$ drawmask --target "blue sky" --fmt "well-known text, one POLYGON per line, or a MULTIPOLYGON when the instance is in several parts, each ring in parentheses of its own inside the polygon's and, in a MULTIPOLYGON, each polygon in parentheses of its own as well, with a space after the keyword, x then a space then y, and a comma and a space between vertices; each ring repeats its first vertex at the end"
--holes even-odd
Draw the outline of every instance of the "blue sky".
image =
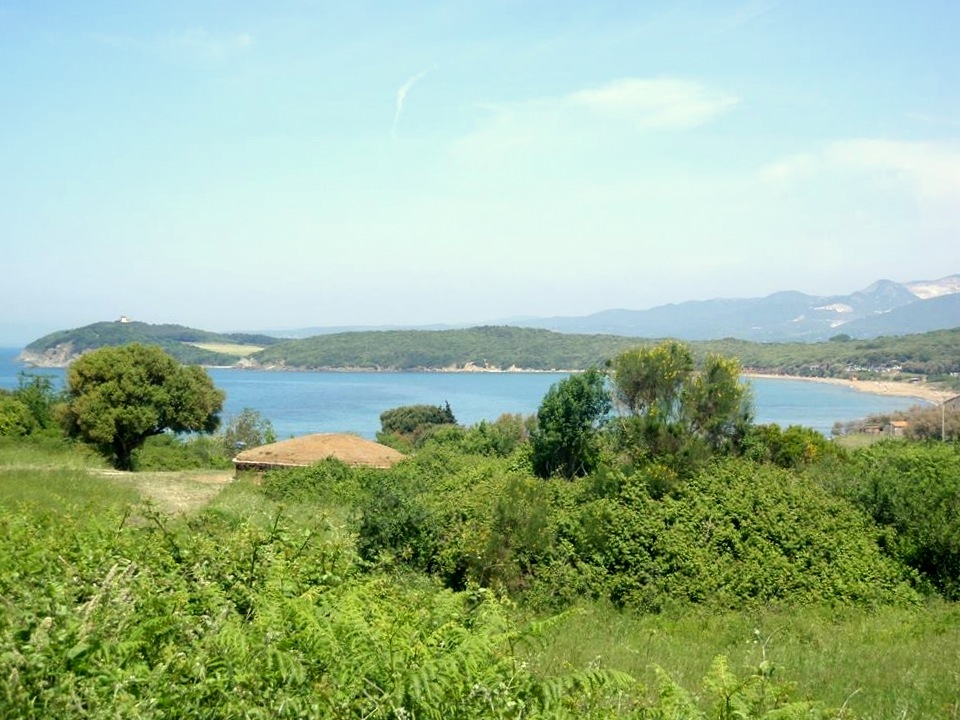
POLYGON ((323 326, 482 322, 524 315, 571 315, 716 297, 753 297, 788 289, 817 294, 848 293, 882 277, 905 282, 960 273, 960 2, 775 1, 649 2, 331 2, 303 0, 145 3, 0 0, 0 238, 4 278, 0 286, 0 344, 19 344, 48 332, 121 316, 225 331, 323 326))

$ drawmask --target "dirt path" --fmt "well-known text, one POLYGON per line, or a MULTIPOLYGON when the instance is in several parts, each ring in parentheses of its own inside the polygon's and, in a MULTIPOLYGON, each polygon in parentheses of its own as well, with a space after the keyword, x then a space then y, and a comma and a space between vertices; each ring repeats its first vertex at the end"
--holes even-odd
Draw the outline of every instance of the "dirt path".
POLYGON ((154 502, 160 510, 173 514, 184 514, 197 510, 217 496, 224 486, 233 480, 233 470, 212 471, 148 472, 125 472, 113 470, 97 470, 96 475, 108 477, 123 483, 132 485, 144 498, 154 502))

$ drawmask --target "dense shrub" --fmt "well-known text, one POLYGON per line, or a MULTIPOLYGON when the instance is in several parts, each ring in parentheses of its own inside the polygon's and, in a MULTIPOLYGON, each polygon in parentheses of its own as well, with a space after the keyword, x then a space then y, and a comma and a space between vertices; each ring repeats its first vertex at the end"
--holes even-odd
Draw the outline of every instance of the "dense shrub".
POLYGON ((760 462, 770 462, 785 468, 797 468, 813 464, 827 458, 843 455, 843 449, 813 429, 795 425, 788 426, 785 430, 774 424, 752 426, 743 441, 743 454, 749 459, 760 462))
POLYGON ((263 491, 271 499, 285 501, 325 501, 336 504, 353 505, 359 504, 365 496, 363 492, 363 477, 368 471, 351 467, 334 458, 328 458, 309 467, 272 470, 264 475, 262 487, 263 491))
POLYGON ((398 559, 417 569, 429 570, 433 567, 437 550, 435 546, 435 521, 422 495, 403 485, 393 486, 384 486, 381 491, 369 497, 364 506, 358 534, 358 550, 362 558, 370 562, 380 561, 382 553, 389 552, 396 555, 398 559))
POLYGON ((0 389, 0 436, 11 437, 22 437, 48 431, 59 435, 53 411, 62 398, 62 394, 54 388, 53 381, 49 376, 20 373, 17 388, 11 391, 0 389))
POLYGON ((530 416, 525 418, 520 414, 504 414, 492 422, 482 421, 468 429, 464 436, 463 447, 465 451, 478 454, 505 457, 509 455, 529 439, 531 431, 536 427, 536 416, 530 416))
POLYGON ((139 471, 169 471, 203 469, 228 469, 233 467, 231 460, 239 450, 258 446, 276 440, 271 423, 254 410, 244 409, 240 414, 230 419, 223 431, 216 434, 195 434, 179 435, 168 431, 147 438, 142 446, 132 453, 132 469, 139 471))
POLYGON ((435 406, 423 404, 397 407, 383 412, 380 416, 381 428, 377 435, 378 441, 398 448, 404 451, 421 446, 439 427, 456 426, 456 419, 448 402, 442 406, 435 406))
POLYGON ((39 426, 27 405, 10 393, 0 390, 0 436, 7 437, 22 437, 30 434, 36 430, 39 426))
POLYGON ((699 473, 659 501, 651 497, 644 474, 623 477, 617 493, 582 504, 569 539, 576 549, 576 560, 594 565, 593 584, 601 573, 605 593, 618 604, 652 610, 680 602, 736 607, 756 603, 807 603, 864 604, 908 602, 915 600, 902 567, 881 554, 872 525, 844 501, 825 496, 819 489, 778 468, 729 459, 699 473))
POLYGON ((217 438, 207 435, 194 435, 183 438, 169 432, 147 438, 142 447, 133 452, 132 469, 139 471, 167 471, 205 469, 226 469, 232 467, 230 460, 223 452, 223 445, 217 438))
POLYGON ((575 482, 535 479, 526 468, 506 459, 464 455, 451 447, 431 445, 411 460, 370 479, 361 509, 358 543, 364 558, 399 563, 433 574, 455 589, 472 583, 502 589, 531 606, 560 608, 582 597, 606 597, 623 606, 655 610, 674 604, 693 603, 729 607, 772 602, 788 604, 821 602, 864 605, 915 601, 907 569, 880 551, 876 527, 845 500, 825 494, 820 487, 787 470, 733 458, 712 465, 678 485, 671 469, 653 464, 631 474, 607 467, 575 482))
POLYGON ((819 479, 830 489, 854 502, 887 531, 884 537, 884 546, 890 554, 918 571, 938 590, 951 599, 960 599, 960 446, 937 443, 922 444, 888 441, 862 449, 853 454, 849 462, 823 471, 819 479))

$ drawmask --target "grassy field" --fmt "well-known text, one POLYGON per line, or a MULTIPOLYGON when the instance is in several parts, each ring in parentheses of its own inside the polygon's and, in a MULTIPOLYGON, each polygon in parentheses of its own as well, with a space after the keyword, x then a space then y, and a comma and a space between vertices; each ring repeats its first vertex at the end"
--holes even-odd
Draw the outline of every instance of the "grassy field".
POLYGON ((847 449, 852 450, 867 447, 876 443, 891 440, 889 436, 882 434, 852 433, 851 434, 843 435, 833 438, 833 442, 847 449))
POLYGON ((769 663, 778 677, 789 679, 799 697, 818 700, 832 707, 845 707, 859 718, 955 718, 960 716, 960 608, 953 604, 934 602, 915 609, 846 610, 818 607, 709 614, 695 611, 675 612, 659 615, 639 615, 592 604, 565 622, 551 642, 534 661, 546 672, 592 662, 626 671, 650 687, 655 686, 655 668, 661 668, 683 687, 702 697, 709 693, 703 682, 716 656, 727 656, 731 669, 745 677, 758 670, 762 663, 769 663))
POLYGON ((238 357, 245 357, 259 351, 265 348, 261 346, 243 344, 223 343, 188 343, 201 349, 238 357))
MULTIPOLYGON (((534 672, 549 676, 578 668, 600 667, 627 672, 642 684, 642 694, 655 703, 658 667, 705 705, 712 692, 705 680, 717 655, 723 655, 742 682, 783 682, 793 688, 795 698, 817 700, 832 708, 845 708, 845 717, 878 718, 955 718, 960 716, 960 608, 952 603, 932 602, 915 608, 842 609, 825 607, 775 608, 737 612, 708 613, 687 607, 652 616, 620 611, 601 603, 587 603, 566 615, 546 635, 542 643, 519 651, 534 672)), ((0 530, 18 514, 61 512, 74 518, 102 513, 141 513, 145 503, 167 520, 156 520, 189 535, 200 513, 232 528, 247 523, 274 535, 281 516, 291 535, 318 532, 335 545, 352 542, 344 508, 326 508, 311 504, 273 502, 264 496, 260 487, 240 481, 230 482, 228 472, 115 474, 108 471, 95 458, 65 445, 25 446, 5 442, 0 445, 0 530)), ((386 580, 403 592, 410 580, 399 576, 386 580)), ((518 622, 530 620, 515 608, 518 622)))

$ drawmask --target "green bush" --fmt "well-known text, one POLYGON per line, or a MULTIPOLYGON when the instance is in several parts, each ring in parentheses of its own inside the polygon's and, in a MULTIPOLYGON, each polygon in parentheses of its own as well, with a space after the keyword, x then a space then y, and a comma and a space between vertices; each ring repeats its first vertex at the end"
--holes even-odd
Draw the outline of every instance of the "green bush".
POLYGON ((471 427, 465 434, 463 442, 463 447, 466 452, 492 456, 506 457, 513 453, 519 446, 529 440, 531 428, 536 426, 535 417, 525 418, 519 414, 503 414, 494 422, 483 421, 471 427))
POLYGON ((765 425, 757 425, 750 428, 743 442, 743 453, 747 458, 759 462, 770 462, 785 468, 796 468, 810 465, 825 459, 842 455, 844 450, 839 446, 829 441, 819 432, 802 426, 792 425, 783 430, 776 423, 765 425))
POLYGON ((168 431, 161 434, 148 437, 140 448, 132 453, 132 468, 139 471, 170 471, 200 469, 232 469, 232 459, 239 449, 256 447, 276 440, 270 421, 262 418, 256 410, 244 409, 240 414, 229 421, 223 431, 214 435, 206 434, 178 435, 168 431))
POLYGON ((308 467, 272 470, 264 475, 262 488, 265 494, 273 500, 311 502, 323 501, 331 504, 360 505, 364 496, 364 475, 371 471, 350 467, 335 458, 328 458, 308 467))
POLYGON ((857 504, 886 531, 883 537, 884 546, 889 554, 918 571, 937 590, 950 599, 960 600, 960 446, 937 443, 922 444, 891 441, 875 444, 852 453, 850 461, 824 470, 819 479, 830 489, 857 504))
POLYGON ((39 426, 27 405, 13 395, 0 390, 0 436, 7 437, 22 437, 30 434, 40 427, 39 426))
POLYGON ((54 417, 54 409, 61 398, 61 394, 54 390, 51 377, 20 373, 18 380, 18 387, 12 391, 0 389, 0 437, 14 437, 19 438, 42 433, 50 435, 60 435, 54 417))
POLYGON ((430 443, 405 462, 367 477, 366 494, 359 506, 358 547, 365 560, 398 562, 439 577, 449 588, 462 589, 472 583, 515 590, 524 587, 524 578, 550 548, 542 539, 551 536, 552 482, 535 481, 526 470, 519 467, 516 456, 505 458, 466 454, 449 444, 430 443))
POLYGON ((402 406, 385 411, 380 415, 381 429, 377 435, 378 441, 402 450, 419 447, 440 427, 456 425, 456 419, 448 403, 443 406, 419 405, 402 406))
POLYGON ((846 501, 823 492, 819 486, 789 470, 736 458, 715 462, 680 484, 671 468, 654 464, 632 473, 606 467, 579 481, 539 480, 511 459, 464 455, 454 447, 430 445, 412 459, 370 480, 362 506, 357 545, 367 561, 387 560, 435 575, 452 589, 474 584, 501 589, 531 607, 558 609, 582 597, 608 598, 620 606, 656 611, 672 605, 693 603, 730 608, 770 603, 860 605, 909 603, 918 600, 909 583, 914 577, 902 564, 881 552, 876 526, 846 501))
POLYGON ((133 452, 133 469, 140 471, 168 471, 202 469, 227 469, 232 467, 230 460, 223 452, 223 445, 217 438, 207 435, 197 435, 181 438, 169 432, 147 438, 142 447, 133 452))
POLYGON ((574 561, 590 565, 595 594, 599 590, 619 605, 655 611, 677 603, 703 603, 711 606, 736 607, 768 603, 818 603, 861 605, 913 602, 917 598, 907 583, 908 573, 897 563, 884 556, 877 544, 875 527, 844 501, 829 497, 816 487, 781 469, 728 459, 701 472, 658 501, 651 494, 644 473, 621 477, 616 495, 592 499, 576 507, 577 521, 567 525, 574 561))
POLYGON ((231 458, 244 449, 249 449, 276 442, 277 438, 271 422, 267 419, 262 417, 259 412, 250 408, 244 408, 239 414, 229 419, 218 436, 223 448, 222 452, 226 457, 231 458))

